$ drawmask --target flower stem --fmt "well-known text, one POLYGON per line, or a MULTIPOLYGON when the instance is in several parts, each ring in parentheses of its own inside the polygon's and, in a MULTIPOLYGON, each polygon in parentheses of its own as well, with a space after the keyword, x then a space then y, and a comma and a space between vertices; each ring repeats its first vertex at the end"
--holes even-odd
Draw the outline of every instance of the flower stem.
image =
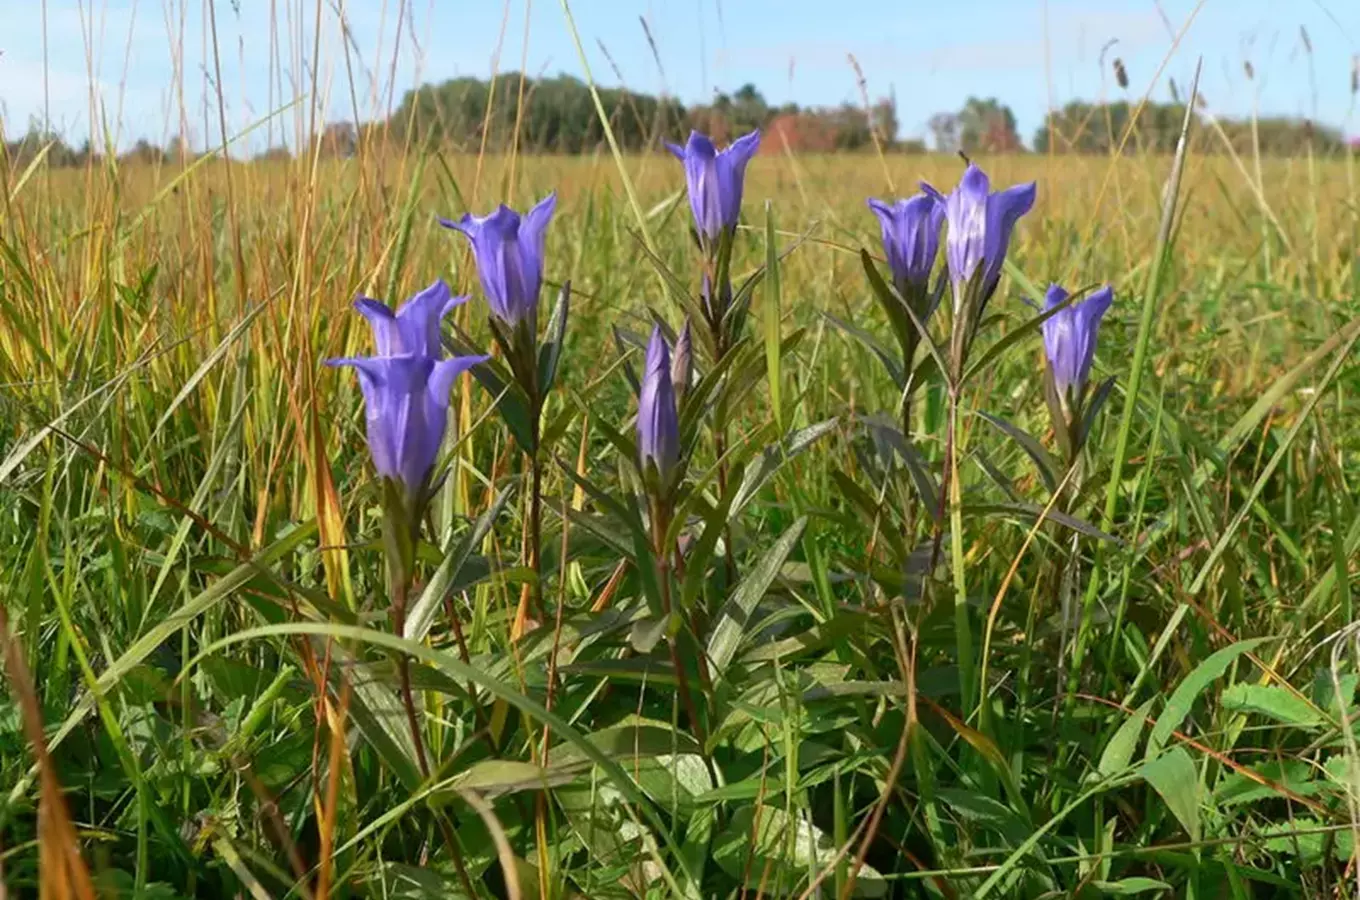
MULTIPOLYGON (((531 489, 529 519, 529 564, 535 575, 535 581, 533 590, 535 615, 542 621, 544 615, 542 565, 541 551, 542 533, 542 467, 537 453, 529 460, 531 467, 531 489)), ((535 446, 538 442, 537 424, 535 430, 535 446)))
MULTIPOLYGON (((409 658, 403 651, 396 654, 401 696, 422 776, 428 777, 430 772, 416 712, 410 679, 409 658)), ((399 636, 404 633, 407 596, 409 589, 409 581, 407 577, 394 578, 392 605, 393 623, 394 633, 399 636)))
POLYGON ((667 502, 663 500, 655 500, 652 506, 653 547, 658 563, 663 615, 667 617, 667 641, 672 663, 676 676, 680 700, 701 748, 706 747, 705 730, 694 702, 676 637, 671 634, 670 621, 673 612, 671 592, 671 563, 669 549, 666 545, 665 535, 669 527, 670 513, 667 502))
MULTIPOLYGON (((951 542, 951 565, 954 588, 956 643, 962 695, 965 704, 974 696, 973 671, 974 665, 967 596, 962 520, 962 499, 958 465, 958 445, 959 391, 956 386, 950 390, 945 466, 949 474, 949 502, 951 542)), ((965 705, 961 710, 966 719, 968 711, 965 705)))

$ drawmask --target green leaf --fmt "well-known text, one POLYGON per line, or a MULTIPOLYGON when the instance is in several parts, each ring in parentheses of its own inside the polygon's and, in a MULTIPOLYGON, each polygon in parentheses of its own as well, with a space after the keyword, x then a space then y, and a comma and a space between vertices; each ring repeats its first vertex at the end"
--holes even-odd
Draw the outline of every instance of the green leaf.
POLYGON ((1252 713, 1268 716, 1283 724, 1304 728, 1316 728, 1322 724, 1319 711, 1307 701, 1279 685, 1267 685, 1239 683, 1229 687, 1220 698, 1220 703, 1224 708, 1235 712, 1252 713))
POLYGON ((500 491, 489 508, 478 518, 472 527, 457 539, 450 540, 442 561, 409 613, 404 626, 404 636, 409 639, 419 641, 425 638, 442 603, 444 596, 455 587, 460 572, 472 553, 482 542, 490 532, 501 512, 510 493, 510 488, 500 491))
POLYGON ((906 375, 899 357, 872 334, 829 313, 823 312, 822 316, 840 330, 860 343, 881 361, 899 392, 906 387, 906 375))
MULTIPOLYGON (((699 744, 691 735, 677 730, 667 723, 649 719, 635 718, 618 725, 602 729, 583 735, 583 740, 610 758, 628 763, 636 759, 679 754, 697 754, 700 750, 699 744)), ((581 745, 566 742, 553 747, 548 754, 549 765, 555 768, 589 760, 581 745)))
POLYGON ((555 383, 562 354, 570 306, 571 282, 566 280, 563 284, 547 327, 539 353, 538 370, 539 395, 546 395, 552 388, 555 383))
POLYGON ((1017 426, 999 417, 980 410, 976 414, 993 425, 1015 441, 1033 461, 1049 492, 1054 494, 1057 490, 1059 481, 1057 463, 1035 438, 1017 426))
POLYGON ((986 518, 1007 515, 1016 516, 1030 522, 1035 521, 1042 515, 1046 521, 1051 521, 1094 539, 1121 545, 1123 542, 1086 521, 1062 512, 1056 508, 1050 509, 1045 513, 1044 508, 1032 503, 1018 502, 999 504, 965 504, 963 508, 964 513, 971 516, 980 516, 986 518))
POLYGON ((1156 722, 1149 737, 1145 759, 1152 759, 1160 753, 1167 740, 1189 714, 1195 700, 1211 682, 1219 677, 1242 655, 1272 639, 1263 637, 1240 642, 1216 651, 1198 665, 1176 688, 1156 722))
POLYGON ((1199 810, 1199 787, 1198 774, 1191 756, 1183 747, 1177 746, 1146 763, 1139 769, 1139 774, 1162 798, 1168 808, 1181 824, 1192 841, 1199 841, 1201 837, 1199 810))
POLYGON ((809 426, 785 436, 782 440, 764 449, 761 454, 748 465, 744 473, 739 491, 731 507, 731 515, 735 516, 749 503, 764 484, 790 459, 798 455, 836 427, 838 419, 832 418, 809 426))
MULTIPOLYGON (((679 846, 668 825, 616 761, 597 748, 573 725, 555 712, 545 709, 541 704, 481 670, 463 662, 451 653, 439 651, 385 632, 328 623, 297 622, 260 627, 230 634, 204 649, 200 655, 209 656, 235 644, 293 635, 325 637, 340 641, 362 642, 408 655, 417 663, 433 667, 456 681, 473 682, 493 697, 515 708, 532 720, 549 727, 552 733, 577 746, 588 759, 600 767, 609 783, 630 802, 666 848, 670 858, 677 858, 683 866, 687 865, 685 858, 677 854, 679 846)), ((675 888, 674 877, 667 871, 662 872, 668 883, 675 888)))
POLYGON ((540 790, 568 783, 575 779, 576 773, 561 769, 554 771, 526 762, 513 760, 489 759, 474 764, 459 774, 453 785, 459 789, 474 790, 488 797, 492 797, 528 790, 540 790))
POLYGON ((423 781, 418 765, 415 745, 407 721, 406 712, 395 687, 379 679, 373 667, 358 660, 342 646, 335 649, 344 666, 334 668, 333 681, 345 676, 349 679, 352 689, 349 712, 360 733, 385 765, 409 792, 417 790, 423 781))
POLYGON ((473 376, 493 398, 498 413, 522 449, 529 453, 534 444, 531 412, 529 400, 522 389, 494 358, 475 366, 470 370, 473 376))
MULTIPOLYGON (((1045 321, 1082 298, 1091 288, 1073 292, 1065 301, 1032 317, 991 345, 965 373, 964 382, 968 382, 1011 348, 1030 335, 1038 331, 1045 321)), ((1035 302, 1041 302, 1041 295, 1035 293, 1032 298, 1035 302)), ((1008 269, 1014 276, 1019 269, 1008 269)))
POLYGON ((1120 725, 1102 753, 1097 769, 1101 776, 1108 778, 1125 770, 1131 762, 1144 726, 1148 713, 1156 698, 1152 698, 1137 709, 1120 725))
POLYGON ((1276 786, 1302 796, 1313 796, 1323 788, 1323 783, 1311 780, 1314 770, 1310 763, 1299 760, 1279 760, 1265 762, 1251 769, 1233 772, 1221 778, 1215 786, 1213 793, 1214 802, 1220 806, 1234 806, 1264 800, 1278 800, 1285 796, 1276 786))
POLYGON ((875 295, 888 316, 900 343, 904 348, 910 346, 913 329, 919 338, 919 343, 926 347, 930 357, 934 359, 939 371, 945 373, 950 371, 941 349, 925 325, 908 304, 882 277, 867 250, 860 249, 861 263, 875 295))
POLYGON ((1114 881, 1093 881, 1093 887, 1104 894, 1114 896, 1126 896, 1155 891, 1171 891, 1171 885, 1155 879, 1144 877, 1132 877, 1114 881))
POLYGON ((711 634, 707 648, 709 663, 715 678, 723 673, 738 649, 750 616, 771 585, 788 555, 801 537, 808 520, 804 517, 799 519, 782 535, 749 572, 720 611, 717 623, 711 634))
POLYGON ((764 302, 764 330, 768 385, 772 413, 777 429, 784 432, 784 420, 781 393, 781 358, 780 336, 781 314, 781 284, 779 259, 772 202, 766 201, 766 272, 764 302))
POLYGON ((865 422, 881 440, 886 442, 903 462, 926 511, 935 521, 940 522, 939 488, 919 450, 893 425, 881 421, 865 418, 865 422))

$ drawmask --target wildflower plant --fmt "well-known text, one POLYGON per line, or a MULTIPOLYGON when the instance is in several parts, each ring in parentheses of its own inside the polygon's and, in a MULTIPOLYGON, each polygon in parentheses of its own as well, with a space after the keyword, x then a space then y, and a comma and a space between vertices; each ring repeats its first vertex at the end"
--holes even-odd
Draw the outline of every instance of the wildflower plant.
POLYGON ((1107 396, 1113 381, 1108 379, 1091 392, 1089 383, 1102 319, 1113 303, 1113 289, 1106 286, 1074 302, 1067 290, 1054 283, 1046 292, 1044 311, 1050 313, 1041 324, 1046 361, 1045 394, 1059 445, 1069 465, 1074 464, 1083 449, 1095 417, 1107 396))
MULTIPOLYGON (((486 360, 487 356, 467 355, 444 358, 440 332, 444 316, 467 298, 453 297, 447 285, 439 280, 394 311, 378 301, 362 296, 354 305, 372 326, 376 356, 330 359, 327 365, 355 368, 363 394, 370 456, 383 484, 384 544, 388 575, 388 601, 393 633, 404 633, 410 590, 416 574, 417 549, 423 515, 430 496, 437 457, 447 430, 450 393, 456 378, 486 360)), ((402 699, 422 772, 429 773, 410 684, 409 661, 404 653, 398 654, 402 699)))
POLYGON ((693 232, 702 256, 698 311, 706 326, 706 336, 711 356, 716 361, 722 357, 743 332, 755 279, 750 279, 734 292, 730 275, 731 256, 740 216, 747 165, 759 149, 760 132, 747 133, 720 151, 706 135, 693 131, 684 146, 668 144, 668 149, 683 163, 687 194, 693 219, 693 232))
POLYGON ((970 163, 956 188, 946 196, 925 182, 921 187, 943 207, 947 224, 946 257, 952 293, 953 319, 950 340, 951 377, 956 384, 961 381, 970 348, 988 303, 997 290, 1013 231, 1020 218, 1030 211, 1035 201, 1036 187, 1033 181, 992 193, 988 176, 977 166, 970 163))
MULTIPOLYGON (((473 374, 497 399, 498 412, 522 450, 530 484, 525 525, 526 564, 536 574, 532 592, 537 613, 543 615, 542 528, 542 497, 544 414, 548 398, 557 381, 569 314, 570 284, 564 282, 545 332, 539 332, 539 308, 543 276, 546 233, 556 208, 556 193, 550 194, 523 215, 502 204, 490 214, 481 217, 466 214, 458 220, 440 219, 440 224, 469 238, 488 313, 487 322, 501 357, 475 369, 473 374)), ((524 622, 530 591, 523 595, 518 619, 524 622)), ((460 346, 471 346, 471 338, 460 334, 460 346)))
POLYGON ((901 432, 908 439, 911 434, 911 396, 919 383, 913 376, 917 353, 924 331, 937 307, 946 283, 942 276, 931 283, 939 251, 944 209, 932 194, 920 193, 912 197, 891 203, 870 197, 867 204, 879 220, 883 247, 891 276, 891 283, 877 277, 868 259, 863 260, 870 274, 874 296, 885 313, 901 354, 894 358, 858 328, 847 329, 874 349, 887 366, 901 397, 901 432))
POLYGON ((484 356, 467 355, 444 358, 439 329, 445 315, 468 298, 454 297, 442 279, 411 298, 396 313, 379 301, 361 296, 353 305, 372 326, 376 354, 372 356, 329 359, 326 365, 355 368, 364 397, 368 447, 377 473, 384 480, 387 513, 401 531, 414 536, 431 493, 432 473, 447 426, 450 393, 456 377, 488 359, 484 356))

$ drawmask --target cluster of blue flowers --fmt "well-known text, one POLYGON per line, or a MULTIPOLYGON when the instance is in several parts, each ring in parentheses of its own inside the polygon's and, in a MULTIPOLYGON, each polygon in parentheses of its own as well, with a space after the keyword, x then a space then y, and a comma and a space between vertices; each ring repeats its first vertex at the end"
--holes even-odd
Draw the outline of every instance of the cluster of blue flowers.
MULTIPOLYGON (((892 275, 895 295, 922 324, 929 318, 943 289, 943 280, 932 289, 930 281, 937 259, 941 228, 948 229, 944 240, 947 277, 954 305, 949 358, 955 380, 961 377, 968 350, 987 305, 997 288, 1016 223, 1033 208, 1037 191, 1033 182, 993 192, 987 175, 977 165, 969 164, 957 187, 947 196, 923 181, 921 194, 890 204, 872 197, 867 204, 880 220, 883 246, 892 275)), ((1067 290, 1054 283, 1047 291, 1041 327, 1046 354, 1049 393, 1059 439, 1072 456, 1083 436, 1076 433, 1082 418, 1100 323, 1114 299, 1109 285, 1073 303, 1067 290)), ((909 369, 918 336, 904 342, 905 364, 909 369)))
MULTIPOLYGON (((1014 228, 1036 201, 1033 182, 993 192, 986 173, 970 163, 957 187, 947 196, 924 182, 918 195, 891 203, 871 198, 867 204, 880 220, 883 247, 891 273, 894 299, 906 305, 919 332, 934 311, 947 283, 952 293, 951 366, 959 372, 984 311, 997 288, 1014 228), (943 232, 946 274, 932 283, 943 232)), ((394 312, 376 299, 360 298, 354 306, 373 325, 375 356, 330 360, 357 370, 365 399, 369 447, 376 471, 399 487, 409 510, 420 510, 446 429, 450 388, 458 375, 488 361, 483 355, 446 356, 440 325, 448 312, 468 298, 452 296, 446 283, 437 281, 394 312)), ((503 204, 487 216, 439 221, 470 240, 493 331, 519 384, 533 401, 530 412, 539 415, 545 385, 539 383, 538 308, 543 276, 545 238, 557 201, 551 194, 522 216, 503 204)), ((731 346, 744 311, 729 282, 726 265, 739 221, 745 171, 761 140, 754 131, 721 150, 696 131, 683 146, 667 145, 683 163, 695 233, 703 258, 700 297, 707 345, 716 360, 731 346)), ((673 353, 659 324, 653 329, 646 350, 637 421, 638 464, 654 490, 664 491, 674 480, 684 458, 678 403, 689 382, 694 339, 687 319, 673 353)), ((1076 303, 1056 284, 1049 288, 1042 327, 1051 393, 1068 427, 1079 418, 1089 379, 1100 321, 1113 299, 1109 286, 1076 303)), ((908 368, 920 335, 909 328, 902 336, 908 368)))

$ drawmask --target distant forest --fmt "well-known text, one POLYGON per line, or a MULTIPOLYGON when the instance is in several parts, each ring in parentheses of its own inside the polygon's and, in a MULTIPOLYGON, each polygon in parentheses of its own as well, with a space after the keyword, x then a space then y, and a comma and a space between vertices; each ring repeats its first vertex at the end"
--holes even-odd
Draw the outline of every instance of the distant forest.
MULTIPOLYGON (((598 93, 616 140, 625 151, 655 150, 666 140, 682 141, 691 128, 706 132, 721 142, 755 128, 763 129, 765 151, 825 152, 867 150, 877 141, 886 151, 987 153, 1036 152, 1107 154, 1120 145, 1125 153, 1171 151, 1186 110, 1182 102, 1150 103, 1143 109, 1132 132, 1128 128, 1136 106, 1124 101, 1102 104, 1074 102, 1049 113, 1026 147, 1011 109, 996 98, 969 98, 960 111, 936 113, 927 123, 928 139, 901 138, 895 98, 891 96, 866 104, 817 107, 769 104, 754 85, 748 84, 731 94, 718 93, 711 104, 686 106, 675 100, 618 88, 601 88, 598 93)), ((568 154, 591 153, 604 145, 605 135, 589 86, 571 75, 523 79, 515 71, 488 81, 466 76, 409 90, 387 121, 329 123, 307 149, 329 156, 353 156, 365 142, 386 140, 442 146, 465 152, 508 150, 515 139, 521 151, 568 154)), ((1248 152, 1257 143, 1266 155, 1292 155, 1310 148, 1325 155, 1347 147, 1340 130, 1298 118, 1272 117, 1252 121, 1220 118, 1218 124, 1237 152, 1248 152)), ((46 162, 58 166, 80 166, 100 156, 88 143, 76 149, 33 122, 26 134, 3 145, 12 164, 26 164, 46 148, 46 162)), ((165 149, 141 140, 120 160, 159 163, 193 155, 178 139, 165 149)), ((274 146, 256 158, 287 157, 294 151, 274 146)), ((1201 111, 1195 111, 1198 126, 1209 124, 1201 111)), ((1222 149, 1222 140, 1208 143, 1209 150, 1222 149)))

